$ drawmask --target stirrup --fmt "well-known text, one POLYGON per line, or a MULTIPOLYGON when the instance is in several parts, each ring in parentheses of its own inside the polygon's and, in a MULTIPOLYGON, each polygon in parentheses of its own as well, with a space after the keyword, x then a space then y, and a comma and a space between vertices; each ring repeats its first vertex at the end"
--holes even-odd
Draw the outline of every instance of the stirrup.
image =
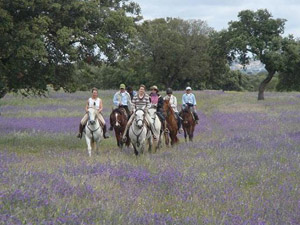
POLYGON ((113 127, 111 125, 109 129, 111 131, 113 131, 113 127))
POLYGON ((78 133, 76 137, 80 139, 82 138, 82 133, 78 133))
POLYGON ((164 131, 165 133, 169 133, 170 132, 168 128, 165 128, 164 131))
POLYGON ((122 138, 122 142, 125 143, 127 141, 127 137, 125 136, 123 137, 122 138))

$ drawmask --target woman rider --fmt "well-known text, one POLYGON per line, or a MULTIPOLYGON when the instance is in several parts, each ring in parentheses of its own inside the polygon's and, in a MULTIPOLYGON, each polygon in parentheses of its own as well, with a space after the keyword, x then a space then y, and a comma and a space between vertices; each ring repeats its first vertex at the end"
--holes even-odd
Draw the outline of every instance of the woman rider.
POLYGON ((171 88, 167 88, 166 93, 167 94, 164 98, 164 100, 169 100, 169 102, 172 108, 175 113, 178 125, 179 134, 180 133, 182 132, 181 123, 182 118, 179 115, 179 113, 177 107, 177 100, 176 96, 175 96, 172 94, 173 92, 171 88))
POLYGON ((163 114, 163 97, 159 94, 159 90, 157 86, 155 85, 150 88, 151 92, 149 96, 150 96, 150 101, 151 105, 156 107, 156 113, 160 120, 162 124, 163 128, 164 131, 167 132, 167 125, 165 117, 163 114))
POLYGON ((101 113, 101 112, 103 108, 102 100, 98 97, 98 90, 97 88, 93 88, 92 91, 92 97, 88 99, 86 105, 85 109, 86 113, 82 119, 79 126, 79 132, 77 136, 78 138, 82 138, 82 136, 83 130, 88 120, 88 109, 91 107, 95 107, 97 110, 97 114, 96 114, 99 121, 99 123, 103 129, 103 136, 104 138, 108 138, 108 136, 106 134, 106 126, 105 121, 101 113))
MULTIPOLYGON (((151 132, 154 139, 157 139, 156 135, 155 137, 153 130, 154 132, 153 124, 151 123, 151 119, 147 111, 150 108, 151 104, 150 106, 149 94, 148 96, 145 92, 145 85, 140 85, 140 87, 137 95, 133 97, 132 102, 132 106, 133 110, 138 109, 143 109, 141 108, 145 107, 145 118, 146 122, 149 127, 151 132)), ((133 121, 135 117, 135 113, 132 113, 132 114, 126 126, 125 130, 123 134, 122 140, 125 141, 126 139, 126 134, 133 121)))

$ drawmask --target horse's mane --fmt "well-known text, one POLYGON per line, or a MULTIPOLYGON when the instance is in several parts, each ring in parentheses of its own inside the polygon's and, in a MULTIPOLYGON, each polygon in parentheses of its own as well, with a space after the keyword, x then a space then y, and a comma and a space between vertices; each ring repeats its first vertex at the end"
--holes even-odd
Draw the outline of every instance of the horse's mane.
POLYGON ((116 108, 114 109, 113 109, 112 113, 118 113, 123 114, 123 112, 120 108, 116 108))
POLYGON ((171 114, 175 115, 174 114, 174 111, 169 102, 169 100, 164 100, 164 105, 167 105, 168 110, 172 113, 171 114))
POLYGON ((191 112, 190 111, 189 107, 186 107, 182 109, 182 112, 187 113, 191 112))

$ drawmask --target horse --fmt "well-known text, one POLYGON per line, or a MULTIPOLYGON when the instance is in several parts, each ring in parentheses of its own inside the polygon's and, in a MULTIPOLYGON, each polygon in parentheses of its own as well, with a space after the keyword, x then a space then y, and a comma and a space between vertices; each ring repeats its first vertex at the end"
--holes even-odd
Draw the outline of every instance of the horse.
POLYGON ((88 153, 91 158, 91 150, 96 148, 96 152, 98 155, 98 150, 99 144, 103 138, 103 131, 102 127, 101 127, 96 115, 98 110, 93 107, 90 107, 88 110, 88 121, 84 129, 86 142, 87 143, 88 153))
MULTIPOLYGON (((118 107, 120 108, 113 109, 111 114, 110 115, 110 122, 111 126, 114 129, 118 147, 122 149, 124 143, 122 141, 122 137, 126 126, 128 121, 128 118, 124 108, 122 108, 118 107)), ((128 148, 130 144, 130 140, 127 133, 127 138, 125 143, 128 148)))
POLYGON ((156 150, 160 148, 161 148, 162 138, 162 124, 159 118, 156 113, 156 107, 150 107, 150 109, 148 110, 151 120, 151 122, 153 125, 154 130, 153 131, 155 136, 158 137, 158 138, 155 149, 156 150))
MULTIPOLYGON (((164 113, 167 123, 167 127, 169 131, 169 135, 171 140, 171 145, 177 144, 179 141, 179 139, 177 137, 178 127, 176 118, 175 113, 171 106, 169 102, 169 99, 165 99, 164 101, 163 108, 164 113)), ((169 143, 168 135, 167 134, 165 135, 166 141, 166 145, 170 144, 169 143)))
POLYGON ((146 141, 147 139, 149 146, 148 151, 151 152, 152 148, 152 136, 150 131, 147 127, 145 123, 145 114, 144 107, 141 109, 137 109, 135 112, 135 118, 129 129, 129 137, 134 148, 134 152, 136 156, 137 156, 142 153, 143 153, 145 147, 146 141))
POLYGON ((196 123, 193 114, 193 112, 191 111, 189 106, 187 106, 180 112, 180 116, 181 116, 183 120, 182 127, 183 125, 184 135, 185 140, 187 143, 187 136, 189 137, 189 141, 193 142, 193 136, 194 130, 196 123))

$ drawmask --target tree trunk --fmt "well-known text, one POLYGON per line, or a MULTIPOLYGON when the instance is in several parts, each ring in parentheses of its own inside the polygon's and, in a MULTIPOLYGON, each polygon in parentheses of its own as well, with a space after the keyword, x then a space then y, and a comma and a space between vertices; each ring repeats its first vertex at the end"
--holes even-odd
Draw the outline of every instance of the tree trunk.
POLYGON ((268 75, 261 83, 259 87, 258 98, 258 100, 264 100, 264 94, 265 88, 269 82, 270 82, 273 77, 275 73, 275 71, 268 71, 268 75))

